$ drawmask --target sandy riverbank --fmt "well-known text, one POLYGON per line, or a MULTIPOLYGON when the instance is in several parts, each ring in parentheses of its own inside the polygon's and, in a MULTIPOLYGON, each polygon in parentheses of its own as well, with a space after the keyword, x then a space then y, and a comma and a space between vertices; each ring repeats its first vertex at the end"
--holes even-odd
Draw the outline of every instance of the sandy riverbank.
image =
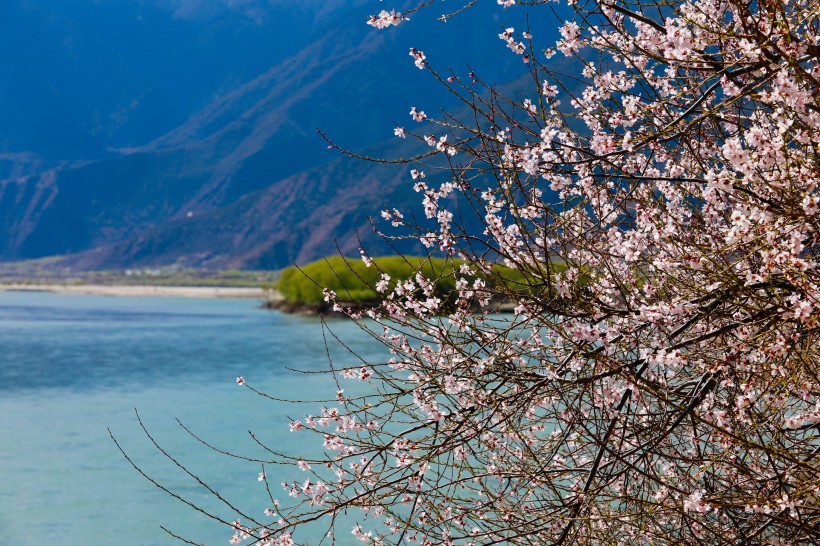
POLYGON ((8 284, 0 284, 0 291, 30 291, 85 295, 171 297, 196 298, 241 298, 266 299, 270 298, 270 292, 261 288, 243 287, 157 286, 141 285, 72 285, 50 284, 27 284, 12 283, 8 284))

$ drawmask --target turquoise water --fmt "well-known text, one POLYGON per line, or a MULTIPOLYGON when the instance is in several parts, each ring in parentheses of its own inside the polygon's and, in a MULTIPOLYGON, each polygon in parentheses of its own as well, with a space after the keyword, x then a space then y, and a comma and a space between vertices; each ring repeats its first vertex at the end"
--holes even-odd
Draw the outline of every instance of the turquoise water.
MULTIPOLYGON (((109 545, 142 546, 179 543, 160 529, 160 524, 190 539, 208 544, 227 544, 231 532, 157 489, 130 467, 109 436, 109 428, 141 469, 193 502, 229 518, 233 516, 155 449, 138 425, 135 408, 156 440, 200 477, 251 514, 260 517, 270 502, 262 484, 256 480, 261 466, 216 454, 183 432, 175 418, 218 448, 262 457, 263 451, 248 437, 249 428, 272 447, 306 454, 321 449, 310 436, 288 433, 288 418, 317 412, 320 404, 298 407, 263 399, 235 384, 240 375, 258 389, 296 399, 328 398, 336 393, 330 378, 320 374, 300 374, 287 369, 325 370, 327 359, 320 320, 257 309, 257 301, 159 298, 119 298, 28 293, 0 292, 0 536, 4 544, 109 545)), ((375 359, 380 348, 348 321, 334 321, 331 328, 358 352, 375 359)), ((267 467, 275 495, 281 480, 298 477, 298 472, 267 467)), ((330 347, 335 360, 341 363, 352 361, 338 346, 330 347)))

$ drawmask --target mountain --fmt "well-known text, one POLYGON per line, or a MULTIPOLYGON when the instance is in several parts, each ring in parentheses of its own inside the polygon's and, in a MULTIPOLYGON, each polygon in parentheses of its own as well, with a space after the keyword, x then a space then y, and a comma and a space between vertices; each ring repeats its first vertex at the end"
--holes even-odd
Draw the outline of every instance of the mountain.
POLYGON ((368 220, 388 204, 401 207, 419 198, 409 188, 406 167, 378 166, 338 155, 315 133, 318 126, 347 149, 374 149, 386 156, 408 155, 408 144, 392 137, 392 121, 407 124, 409 107, 454 106, 454 101, 426 71, 417 71, 407 53, 411 46, 424 50, 430 61, 466 74, 470 68, 501 82, 525 70, 497 39, 501 7, 486 5, 444 24, 422 16, 393 30, 377 31, 363 23, 379 5, 363 0, 10 0, 0 5, 0 45, 15 54, 0 57, 0 228, 0 261, 56 256, 77 269, 121 268, 182 263, 189 266, 275 268, 308 261, 337 251, 354 252, 358 246, 356 231, 376 254, 390 249, 374 236, 368 220))

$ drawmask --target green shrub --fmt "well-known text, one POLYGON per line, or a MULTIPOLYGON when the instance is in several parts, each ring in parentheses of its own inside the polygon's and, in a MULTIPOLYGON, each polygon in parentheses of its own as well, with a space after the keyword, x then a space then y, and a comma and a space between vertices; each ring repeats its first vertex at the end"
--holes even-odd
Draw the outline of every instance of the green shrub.
MULTIPOLYGON (((381 297, 374 288, 383 272, 391 277, 389 286, 392 291, 397 282, 412 278, 419 270, 427 279, 435 282, 437 296, 446 302, 453 299, 458 269, 463 262, 456 259, 440 259, 436 258, 391 256, 374 258, 372 267, 367 267, 360 259, 346 258, 337 256, 316 261, 299 268, 291 267, 284 270, 275 286, 289 304, 327 307, 322 289, 326 288, 335 292, 338 300, 356 304, 377 304, 381 297)), ((492 274, 486 279, 488 287, 498 287, 500 292, 536 291, 532 277, 517 270, 501 265, 495 265, 492 274)), ((561 270, 552 263, 552 270, 561 270)), ((474 276, 467 276, 471 281, 474 276)))
POLYGON ((460 260, 448 260, 432 258, 392 256, 373 258, 374 265, 368 268, 360 259, 344 258, 336 256, 310 263, 300 268, 292 267, 285 269, 282 273, 276 287, 288 303, 323 306, 325 303, 322 288, 333 290, 341 301, 363 304, 376 303, 380 298, 374 287, 383 272, 391 277, 390 288, 394 287, 397 282, 412 278, 419 269, 427 279, 435 280, 437 292, 446 295, 455 288, 455 278, 454 271, 460 264, 460 260))

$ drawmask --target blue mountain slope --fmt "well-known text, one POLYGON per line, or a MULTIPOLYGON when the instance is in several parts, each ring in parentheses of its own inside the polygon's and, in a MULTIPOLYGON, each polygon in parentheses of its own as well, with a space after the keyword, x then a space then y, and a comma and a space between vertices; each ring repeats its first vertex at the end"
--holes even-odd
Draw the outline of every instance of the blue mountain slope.
POLYGON ((375 31, 363 23, 381 5, 369 1, 191 0, 14 0, 0 4, 0 47, 15 54, 0 57, 0 171, 0 259, 9 260, 66 254, 77 267, 95 268, 166 264, 182 260, 191 265, 277 267, 334 251, 333 241, 362 228, 386 201, 416 199, 406 191, 405 169, 372 169, 372 165, 340 160, 314 132, 320 126, 344 145, 358 150, 389 138, 382 147, 386 155, 399 154, 389 121, 408 123, 409 105, 433 110, 454 103, 428 75, 416 69, 407 53, 410 45, 424 49, 432 62, 467 73, 466 62, 493 82, 513 78, 524 70, 494 36, 513 16, 490 3, 448 23, 447 33, 429 16, 388 31, 375 31))

